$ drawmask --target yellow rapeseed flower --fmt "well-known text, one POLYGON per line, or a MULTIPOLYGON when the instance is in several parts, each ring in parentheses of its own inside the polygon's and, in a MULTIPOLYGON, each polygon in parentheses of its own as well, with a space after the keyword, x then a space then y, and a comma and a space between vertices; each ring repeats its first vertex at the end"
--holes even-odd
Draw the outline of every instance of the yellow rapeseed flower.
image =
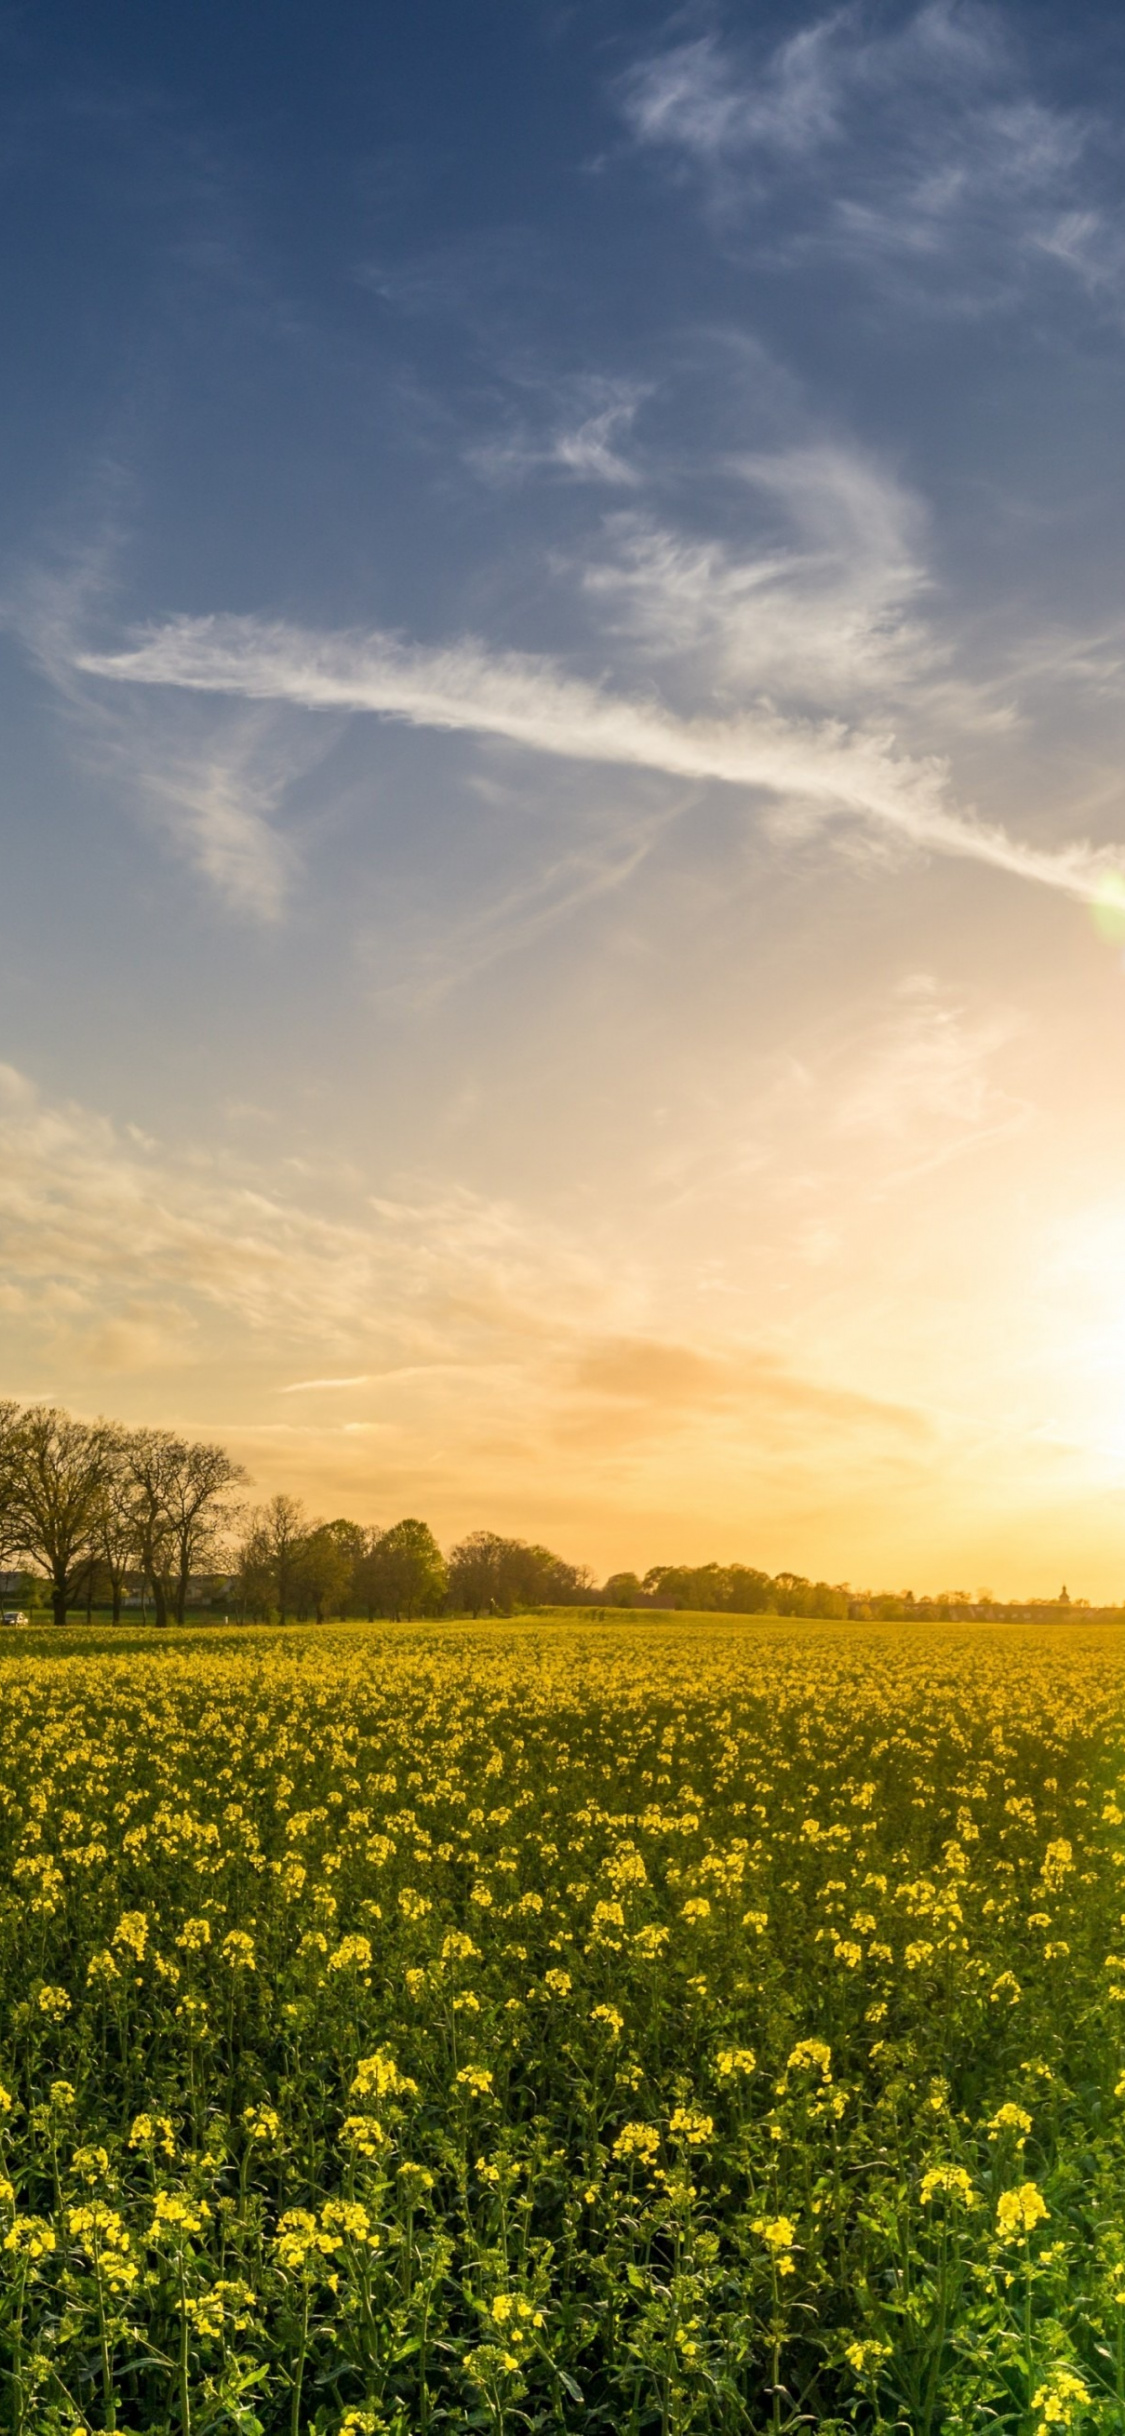
POLYGON ((1049 2217, 1049 2211, 1039 2187, 1032 2181, 1026 2181, 1000 2195, 996 2211, 997 2230, 1001 2238, 1008 2239, 1018 2235, 1026 2235, 1049 2217))

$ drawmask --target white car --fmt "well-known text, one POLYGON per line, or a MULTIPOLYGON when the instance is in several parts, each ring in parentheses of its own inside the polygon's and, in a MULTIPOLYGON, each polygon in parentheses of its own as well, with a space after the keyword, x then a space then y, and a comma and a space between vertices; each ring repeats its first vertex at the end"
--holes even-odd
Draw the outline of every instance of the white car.
POLYGON ((0 1612, 0 1624, 7 1626, 25 1626, 28 1622, 28 1616, 24 1611, 13 1609, 8 1609, 0 1612))

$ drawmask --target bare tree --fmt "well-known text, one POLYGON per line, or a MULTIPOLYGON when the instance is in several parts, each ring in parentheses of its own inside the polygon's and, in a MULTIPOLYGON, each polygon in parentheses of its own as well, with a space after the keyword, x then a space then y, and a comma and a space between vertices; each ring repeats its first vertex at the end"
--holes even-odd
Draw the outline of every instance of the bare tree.
POLYGON ((301 1502, 283 1494, 278 1494, 262 1509, 259 1517, 266 1560, 270 1569, 274 1598, 282 1625, 295 1602, 299 1559, 308 1526, 305 1511, 301 1502))
POLYGON ((12 1543, 34 1561, 43 1564, 49 1576, 55 1625, 65 1626, 70 1602, 97 1550, 98 1521, 104 1491, 113 1469, 117 1435, 104 1421, 87 1425, 52 1407, 30 1407, 20 1415, 11 1436, 8 1511, 12 1543))
POLYGON ((312 1603, 301 1571, 310 1540, 326 1528, 321 1525, 310 1525, 302 1502, 280 1493, 264 1505, 245 1514, 244 1536, 237 1552, 236 1566, 240 1612, 264 1620, 273 1612, 284 1625, 290 1613, 312 1603))
POLYGON ((115 1447, 115 1459, 104 1487, 96 1525, 97 1555, 109 1584, 114 1625, 120 1623, 122 1602, 130 1571, 136 1567, 139 1558, 140 1540, 136 1494, 129 1464, 129 1438, 119 1433, 115 1447))
POLYGON ((169 1504, 179 1444, 171 1432, 145 1428, 129 1434, 124 1445, 124 1465, 135 1522, 137 1554, 143 1578, 152 1588, 155 1624, 162 1629, 168 1625, 175 1554, 169 1504))
POLYGON ((221 1446, 212 1443, 175 1441, 168 1451, 163 1492, 168 1526, 174 1557, 174 1602, 177 1623, 184 1624, 190 1576, 217 1545, 224 1524, 233 1519, 227 1501, 233 1489, 246 1484, 247 1474, 221 1446))
POLYGON ((21 1408, 15 1400, 0 1400, 0 1560, 16 1547, 14 1507, 15 1455, 21 1408))
POLYGON ((246 1516, 244 1535, 235 1553, 236 1596, 240 1621, 267 1621, 273 1605, 273 1572, 268 1535, 260 1509, 246 1516))

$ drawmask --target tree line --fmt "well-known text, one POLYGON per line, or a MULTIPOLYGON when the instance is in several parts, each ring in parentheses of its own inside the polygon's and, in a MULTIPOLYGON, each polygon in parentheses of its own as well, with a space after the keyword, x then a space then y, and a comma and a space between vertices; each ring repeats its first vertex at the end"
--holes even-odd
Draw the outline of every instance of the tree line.
POLYGON ((652 1567, 643 1577, 629 1571, 610 1575, 602 1594, 607 1604, 624 1607, 656 1606, 695 1612, 786 1615, 828 1618, 850 1614, 848 1589, 783 1571, 774 1576, 741 1562, 725 1566, 712 1562, 696 1567, 664 1564, 652 1567))
POLYGON ((236 1552, 232 1589, 243 1620, 325 1620, 334 1614, 409 1619, 450 1611, 462 1614, 510 1614, 521 1608, 572 1603, 589 1592, 589 1569, 570 1564, 546 1548, 478 1529, 444 1555, 426 1522, 408 1517, 383 1530, 343 1519, 310 1522, 298 1500, 281 1494, 253 1513, 236 1552))
POLYGON ((126 1600, 138 1597, 157 1627, 184 1623, 192 1588, 209 1572, 217 1595, 243 1620, 324 1620, 336 1614, 408 1618, 443 1613, 510 1613, 521 1607, 568 1603, 589 1593, 591 1575, 545 1548, 486 1531, 473 1532, 444 1556, 427 1524, 408 1517, 385 1529, 310 1517, 299 1500, 279 1494, 258 1508, 245 1504, 248 1475, 220 1444, 189 1440, 169 1430, 80 1421, 55 1406, 22 1406, 0 1400, 0 1564, 26 1564, 34 1590, 45 1588, 56 1625, 77 1608, 109 1608, 117 1624, 126 1600))
POLYGON ((655 1565, 644 1575, 618 1571, 596 1590, 588 1568, 570 1563, 544 1546, 478 1529, 444 1554, 425 1521, 407 1517, 386 1528, 310 1517, 300 1501, 282 1494, 255 1508, 244 1501, 249 1476, 222 1446, 161 1429, 79 1421, 59 1408, 0 1400, 0 1565, 26 1564, 32 1597, 46 1596, 57 1625, 76 1609, 109 1609, 118 1623, 127 1599, 160 1627, 182 1623, 204 1576, 210 1600, 245 1621, 325 1620, 335 1615, 412 1619, 448 1612, 478 1616, 569 1604, 714 1613, 935 1623, 971 1619, 1054 1621, 1069 1615, 1121 1619, 1121 1608, 1092 1609, 1063 1590, 1057 1598, 1008 1603, 960 1590, 915 1599, 913 1592, 877 1593, 741 1564, 655 1565))
POLYGON ((847 1584, 831 1584, 786 1571, 773 1575, 748 1565, 710 1562, 700 1566, 656 1565, 642 1577, 630 1571, 611 1574, 599 1596, 606 1604, 624 1608, 654 1608, 703 1613, 770 1615, 816 1619, 849 1618, 858 1621, 893 1621, 932 1624, 961 1621, 1056 1622, 1062 1619, 1123 1621, 1125 1606, 1115 1605, 1092 1608, 1089 1601, 1071 1598, 1064 1584, 1059 1596, 1003 1601, 984 1588, 975 1595, 962 1588, 915 1596, 913 1590, 894 1592, 857 1589, 847 1584))

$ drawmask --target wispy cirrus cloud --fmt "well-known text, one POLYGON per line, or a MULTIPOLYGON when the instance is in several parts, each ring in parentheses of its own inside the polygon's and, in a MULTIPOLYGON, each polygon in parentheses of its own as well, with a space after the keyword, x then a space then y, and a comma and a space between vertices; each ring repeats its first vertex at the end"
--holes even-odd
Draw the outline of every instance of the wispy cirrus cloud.
POLYGON ((657 1314, 666 1299, 650 1261, 623 1246, 610 1264, 534 1211, 462 1190, 405 1198, 368 1197, 348 1219, 327 1218, 279 1187, 275 1176, 186 1149, 176 1152, 77 1103, 51 1104, 18 1071, 0 1065, 0 1254, 6 1361, 27 1394, 75 1394, 94 1375, 121 1383, 159 1372, 181 1401, 187 1378, 227 1378, 233 1358, 253 1371, 259 1441, 305 1432, 321 1438, 394 1430, 397 1454, 432 1463, 434 1418, 463 1461, 503 1446, 506 1470, 520 1478, 551 1447, 645 1459, 645 1449, 707 1442, 776 1448, 779 1432, 805 1455, 810 1434, 923 1446, 932 1434, 923 1414, 898 1399, 862 1392, 764 1344, 732 1344, 729 1329, 695 1346, 662 1335, 657 1314), (286 1399, 277 1422, 261 1419, 262 1386, 286 1399), (310 1355, 339 1364, 292 1377, 294 1361, 310 1355))
POLYGON ((642 513, 619 513, 606 526, 609 549, 582 568, 583 589, 664 668, 673 667, 726 701, 763 695, 808 709, 851 715, 874 697, 888 702, 932 675, 948 655, 916 611, 930 584, 922 549, 924 518, 917 498, 853 449, 821 441, 733 459, 729 471, 755 510, 763 533, 758 548, 736 550, 726 540, 687 538, 642 513))
POLYGON ((251 716, 230 730, 198 740, 193 750, 165 735, 149 735, 142 750, 127 756, 133 783, 151 823, 159 827, 177 853, 200 874, 229 913, 269 925, 280 921, 286 912, 298 860, 295 842, 276 825, 276 814, 292 775, 292 760, 283 766, 276 739, 263 733, 263 720, 251 716))
POLYGON ((514 419, 504 434, 475 444, 467 451, 467 462, 487 480, 500 486, 523 481, 531 475, 553 475, 572 481, 621 488, 637 488, 642 476, 625 452, 640 405, 647 393, 645 384, 593 374, 567 383, 563 414, 556 412, 538 429, 525 414, 514 419))
POLYGON ((113 697, 86 681, 79 642, 93 614, 104 615, 112 594, 112 566, 118 545, 110 540, 85 552, 63 571, 36 572, 5 605, 3 617, 47 682, 62 713, 76 760, 123 791, 137 819, 201 879, 228 914, 258 924, 275 925, 286 912, 299 864, 297 843, 278 818, 293 779, 321 755, 322 741, 307 734, 298 742, 292 725, 274 708, 223 705, 218 714, 184 718, 182 708, 138 695, 113 697))
POLYGON ((857 822, 922 850, 967 859, 1082 899, 1092 899, 1122 853, 1081 841, 1038 847, 956 806, 943 763, 901 754, 890 736, 840 720, 788 717, 766 703, 726 716, 680 716, 652 694, 615 692, 568 673, 546 656, 493 650, 471 638, 443 647, 411 645, 387 633, 322 633, 247 617, 175 618, 144 631, 123 651, 81 654, 82 671, 118 684, 165 687, 299 705, 311 710, 367 712, 429 730, 459 731, 504 740, 533 753, 661 772, 669 777, 735 786, 799 806, 813 820, 857 822))
POLYGON ((839 14, 803 28, 769 53, 752 78, 740 79, 720 41, 713 33, 678 43, 638 64, 625 79, 620 93, 625 114, 638 141, 667 145, 710 164, 756 151, 801 157, 838 133, 840 123, 839 14))
POLYGON ((996 1063, 1021 1029, 1010 1008, 974 1018, 927 973, 914 973, 901 982, 858 1070, 841 1079, 827 1128, 830 1139, 845 1152, 862 1139, 877 1149, 872 1190, 880 1198, 1022 1132, 1035 1116, 1031 1101, 999 1080, 996 1063))
POLYGON ((1104 135, 1094 116, 1040 98, 1017 20, 995 8, 930 0, 889 26, 853 3, 821 15, 771 47, 709 35, 673 44, 639 62, 620 88, 621 109, 636 141, 701 174, 717 207, 736 218, 783 191, 786 205, 784 236, 758 222, 759 241, 791 259, 825 249, 891 281, 917 302, 970 310, 1018 295, 1048 258, 1074 273, 1091 292, 1118 284, 1125 257, 1119 212, 1104 173, 1104 135))
POLYGON ((367 1198, 350 1219, 327 1218, 280 1186, 276 1173, 186 1148, 176 1152, 79 1104, 47 1102, 21 1072, 0 1064, 0 1258, 11 1316, 64 1333, 78 1351, 94 1333, 136 1316, 138 1278, 152 1303, 177 1316, 176 1331, 205 1330, 209 1319, 238 1334, 244 1347, 256 1340, 274 1349, 316 1344, 325 1352, 369 1350, 385 1360, 448 1360, 453 1326, 461 1358, 486 1341, 491 1352, 542 1336, 535 1308, 555 1302, 594 1314, 602 1297, 595 1264, 546 1228, 529 1226, 515 1207, 459 1189, 413 1201, 367 1198))

